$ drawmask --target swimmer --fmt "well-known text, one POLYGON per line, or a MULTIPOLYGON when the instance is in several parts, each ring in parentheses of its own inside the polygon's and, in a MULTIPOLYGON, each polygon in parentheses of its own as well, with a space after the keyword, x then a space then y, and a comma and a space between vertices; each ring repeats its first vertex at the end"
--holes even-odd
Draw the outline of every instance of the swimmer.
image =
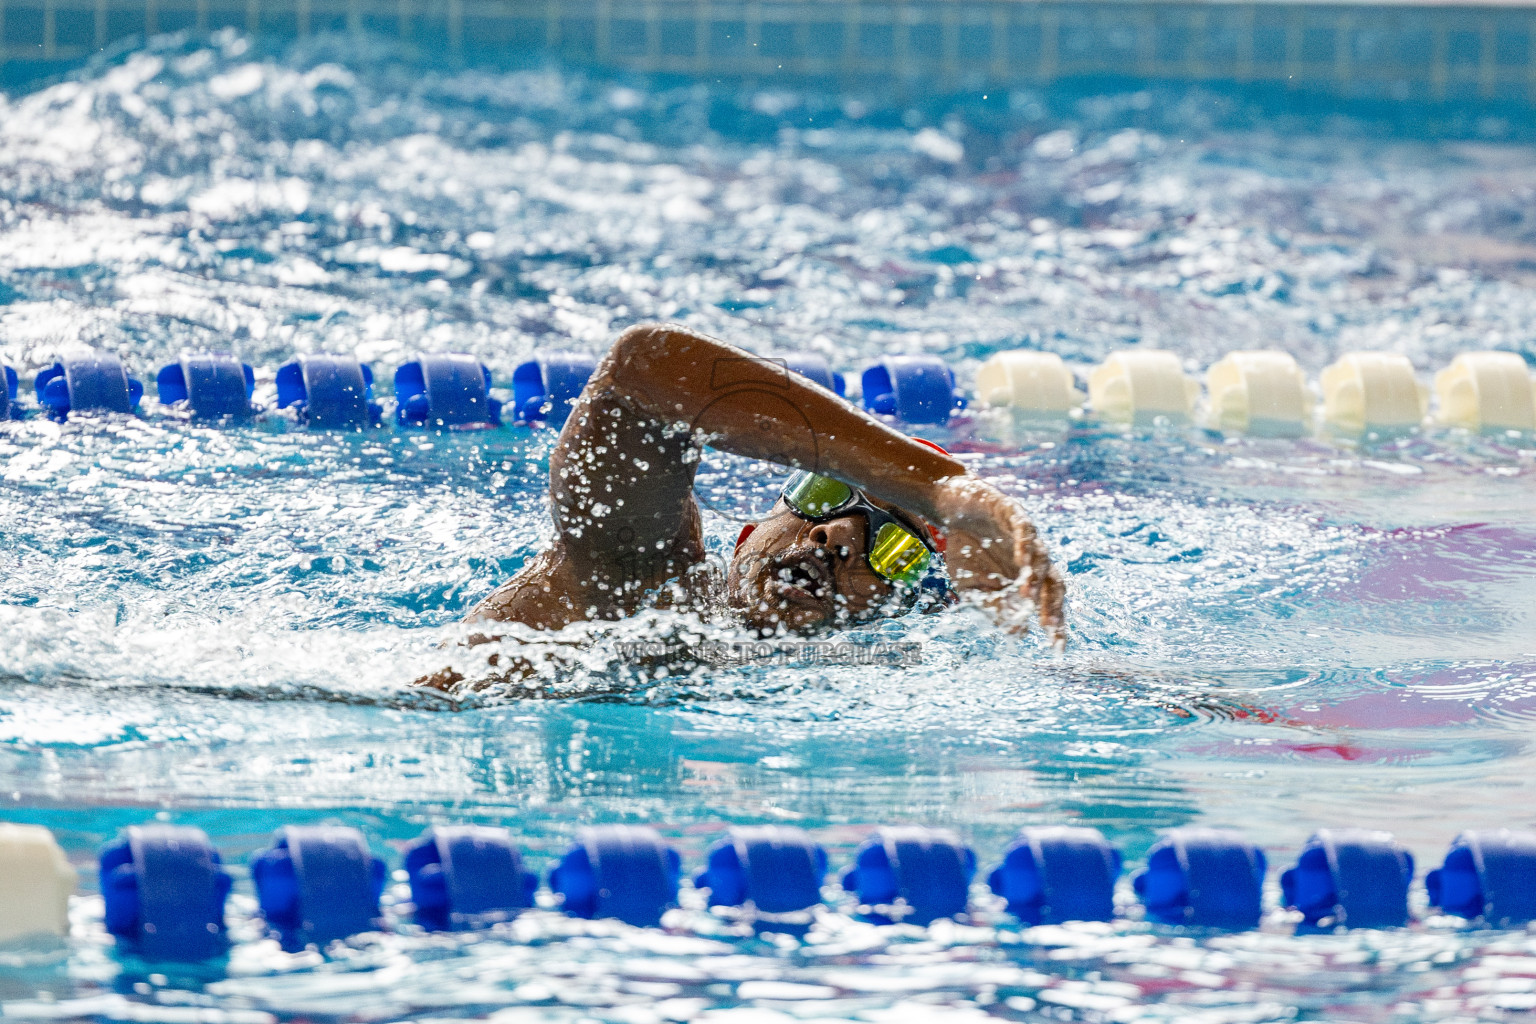
MULTIPOLYGON (((742 530, 723 582, 723 603, 737 619, 762 636, 809 634, 922 605, 939 607, 956 592, 974 595, 1006 628, 1023 632, 1032 613, 1057 643, 1061 642, 1063 583, 1022 507, 936 446, 907 437, 785 367, 678 326, 645 324, 623 332, 573 406, 550 457, 550 491, 556 538, 467 616, 471 624, 520 623, 537 630, 556 630, 578 621, 622 618, 649 603, 704 608, 721 589, 720 573, 707 562, 693 482, 703 445, 796 469, 765 519, 742 530)), ((484 683, 447 668, 418 682, 450 691, 484 683)), ((519 674, 501 664, 498 680, 519 674)), ((471 644, 496 638, 477 634, 471 644)))

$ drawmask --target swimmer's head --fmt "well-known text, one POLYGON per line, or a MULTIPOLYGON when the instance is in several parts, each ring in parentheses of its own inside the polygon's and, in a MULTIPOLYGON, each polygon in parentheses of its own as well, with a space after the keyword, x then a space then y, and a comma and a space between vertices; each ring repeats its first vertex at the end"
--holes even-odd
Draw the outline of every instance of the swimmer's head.
MULTIPOLYGON (((869 529, 868 514, 856 508, 815 522, 796 513, 781 496, 765 519, 743 530, 731 562, 728 580, 728 601, 748 625, 766 635, 781 632, 808 633, 899 612, 913 606, 924 581, 892 582, 874 570, 868 557, 869 529)), ((891 504, 863 494, 863 498, 910 529, 927 533, 919 519, 891 504)))

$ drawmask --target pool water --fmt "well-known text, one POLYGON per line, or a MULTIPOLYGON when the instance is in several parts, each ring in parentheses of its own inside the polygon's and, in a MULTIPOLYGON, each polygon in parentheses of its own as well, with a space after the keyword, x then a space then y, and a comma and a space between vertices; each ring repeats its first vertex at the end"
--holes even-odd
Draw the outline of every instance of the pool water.
MULTIPOLYGON (((121 827, 157 817, 204 827, 238 873, 229 964, 178 969, 115 955, 94 896, 79 897, 67 946, 0 952, 0 1007, 7 1018, 121 1020, 788 1020, 1385 1021, 1514 1019, 1536 1008, 1536 935, 1473 931, 1418 905, 1413 929, 1296 938, 1283 911, 1252 934, 1186 935, 1136 922, 1020 930, 978 888, 973 920, 924 928, 872 925, 830 908, 803 938, 758 934, 705 912, 693 891, 660 932, 537 912, 487 936, 368 936, 324 959, 260 941, 244 861, 279 824, 332 821, 361 826, 385 853, 436 821, 509 824, 544 868, 586 822, 654 823, 694 867, 726 823, 784 822, 810 828, 840 866, 873 825, 906 822, 955 827, 988 863, 1022 824, 1093 824, 1136 861, 1162 828, 1193 822, 1238 828, 1270 852, 1271 884, 1315 826, 1391 829, 1428 869, 1460 828, 1536 826, 1536 437, 1436 431, 1385 439, 1246 440, 1167 423, 1129 434, 1085 421, 1052 429, 975 415, 936 435, 1029 508, 1068 578, 1070 641, 1063 655, 966 610, 862 626, 853 638, 920 643, 920 666, 763 665, 655 674, 625 662, 620 644, 657 637, 733 638, 732 628, 665 611, 592 629, 527 692, 456 703, 406 686, 452 657, 459 617, 547 539, 547 432, 309 434, 276 415, 233 429, 182 423, 149 404, 142 419, 25 420, 0 427, 0 819, 47 824, 89 881, 96 849, 121 827)), ((599 78, 575 70, 505 73, 428 69, 332 39, 270 54, 229 33, 208 42, 163 38, 48 87, 0 98, 0 353, 28 377, 75 339, 119 352, 142 380, 185 347, 232 348, 257 367, 267 399, 275 366, 298 351, 356 352, 386 374, 416 350, 473 351, 507 384, 512 367, 541 347, 599 352, 624 325, 671 318, 759 352, 810 348, 849 371, 892 350, 943 354, 967 382, 982 358, 1005 347, 1046 347, 1081 369, 1127 343, 1173 348, 1197 371, 1234 348, 1286 347, 1311 373, 1353 347, 1403 351, 1426 375, 1466 349, 1505 347, 1536 357, 1536 151, 1509 142, 1416 140, 1333 115, 1271 123, 1239 96, 1197 92, 959 97, 891 109, 873 100, 599 78)), ((714 552, 772 500, 778 473, 710 453, 697 485, 714 552)))

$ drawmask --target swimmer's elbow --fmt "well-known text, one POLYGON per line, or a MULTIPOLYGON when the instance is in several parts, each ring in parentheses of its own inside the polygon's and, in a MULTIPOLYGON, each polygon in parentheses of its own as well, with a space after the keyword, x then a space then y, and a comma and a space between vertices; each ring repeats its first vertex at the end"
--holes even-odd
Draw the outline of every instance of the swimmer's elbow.
MULTIPOLYGON (((657 387, 667 386, 685 392, 707 386, 712 366, 719 357, 751 358, 749 354, 677 324, 649 323, 630 327, 621 333, 594 375, 588 388, 611 386, 628 400, 642 403, 657 387)), ((661 410, 648 410, 659 415, 661 410)))
POLYGON ((666 355, 673 332, 658 322, 632 326, 623 331, 614 342, 594 377, 603 376, 612 381, 633 381, 636 374, 648 375, 651 369, 661 361, 657 357, 666 355))

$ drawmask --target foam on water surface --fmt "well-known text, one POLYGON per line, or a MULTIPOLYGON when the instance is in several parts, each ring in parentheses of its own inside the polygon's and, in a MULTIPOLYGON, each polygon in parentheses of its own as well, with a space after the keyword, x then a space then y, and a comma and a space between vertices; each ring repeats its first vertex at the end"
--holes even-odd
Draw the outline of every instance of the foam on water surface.
MULTIPOLYGON (((509 822, 544 867, 586 821, 654 822, 697 864, 724 822, 786 821, 811 828, 840 865, 876 823, 955 827, 988 858, 1023 824, 1091 823, 1139 858, 1159 828, 1193 822, 1239 828, 1281 861, 1321 824, 1390 829, 1430 866, 1458 828, 1531 825, 1531 723, 1536 717, 1536 441, 1449 431, 1364 441, 1222 440, 1181 425, 1051 431, 980 417, 939 436, 1030 509, 1068 578, 1072 641, 1062 657, 967 610, 866 625, 841 639, 921 643, 919 666, 779 665, 656 671, 621 657, 626 641, 740 639, 731 627, 665 611, 575 631, 529 700, 491 694, 462 706, 404 685, 448 659, 457 619, 546 539, 547 432, 315 434, 269 420, 232 430, 174 421, 149 417, 0 425, 0 816, 51 826, 81 867, 119 827, 160 815, 206 828, 236 867, 281 823, 338 820, 400 845, 431 821, 509 822)), ((421 73, 382 53, 345 58, 328 42, 271 58, 226 35, 207 46, 166 40, 0 107, 0 354, 30 375, 74 340, 116 351, 141 375, 193 348, 231 348, 266 376, 297 351, 355 352, 384 372, 419 350, 474 353, 501 385, 538 348, 600 351, 623 325, 668 317, 763 352, 810 348, 846 371, 895 351, 940 353, 968 387, 982 359, 1005 348, 1044 346, 1080 370, 1130 341, 1174 351, 1192 374, 1234 349, 1285 348, 1310 375, 1353 347, 1403 352, 1423 373, 1474 347, 1533 354, 1536 164, 1527 148, 1378 139, 1348 126, 1268 128, 1200 94, 1098 97, 1060 111, 1038 96, 907 113, 814 97, 609 83, 570 72, 421 73)), ((935 1019, 1500 1019, 1532 1007, 1530 937, 1463 933, 1438 920, 1410 932, 1289 938, 1282 920, 1253 935, 1190 940, 1128 924, 1020 931, 984 914, 975 927, 881 928, 830 912, 803 941, 744 936, 689 902, 664 935, 534 913, 488 938, 380 937, 325 963, 258 942, 248 922, 228 968, 170 974, 113 958, 89 896, 67 949, 0 953, 4 1013, 30 1019, 452 1019, 649 1020, 935 1019)), ((710 549, 723 555, 745 518, 771 503, 779 474, 711 453, 698 478, 710 549)))

